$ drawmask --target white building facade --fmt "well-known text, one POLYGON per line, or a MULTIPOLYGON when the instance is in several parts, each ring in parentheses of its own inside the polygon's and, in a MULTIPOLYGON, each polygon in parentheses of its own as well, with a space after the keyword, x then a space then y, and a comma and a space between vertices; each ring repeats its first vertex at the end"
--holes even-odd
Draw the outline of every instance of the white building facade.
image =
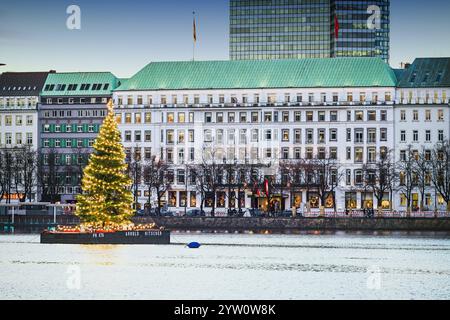
MULTIPOLYGON (((270 175, 277 167, 280 160, 330 157, 338 160, 341 179, 335 194, 336 209, 340 211, 374 206, 374 196, 362 188, 364 164, 376 162, 381 153, 395 148, 395 106, 397 78, 393 72, 380 58, 362 59, 321 59, 289 61, 246 61, 151 63, 114 92, 114 99, 119 125, 128 154, 137 154, 144 162, 154 156, 171 164, 174 172, 173 183, 164 200, 168 206, 177 209, 199 207, 200 199, 195 187, 188 182, 187 165, 201 162, 206 152, 212 149, 217 160, 232 161, 236 163, 256 162, 268 165, 265 174, 270 175)), ((280 192, 278 201, 281 209, 289 210, 293 204, 298 207, 302 203, 314 209, 319 207, 317 192, 298 188, 294 194, 280 192)), ((227 187, 216 196, 216 206, 219 211, 229 209, 227 187)), ((148 201, 149 195, 144 184, 140 185, 139 200, 142 206, 148 201)), ((246 190, 240 206, 252 207, 250 192, 246 190)), ((268 204, 261 198, 257 207, 264 209, 268 204)), ((387 195, 384 208, 389 209, 391 204, 387 195)), ((326 207, 333 208, 333 203, 327 201, 326 207)), ((233 208, 239 207, 234 201, 233 208)))
MULTIPOLYGON (((38 120, 37 105, 39 100, 39 96, 49 72, 12 73, 8 72, 0 75, 0 149, 5 150, 15 150, 23 148, 28 148, 32 150, 37 150, 38 144, 38 120)), ((22 190, 14 190, 9 194, 3 196, 10 201, 17 201, 22 190)))
MULTIPOLYGON (((402 72, 397 86, 396 101, 394 114, 395 134, 395 161, 405 160, 410 152, 416 157, 422 154, 426 158, 431 157, 432 151, 437 144, 450 139, 450 58, 417 58, 412 65, 402 72)), ((440 210, 445 211, 447 205, 429 180, 424 195, 424 204, 425 210, 440 210)), ((422 197, 420 189, 416 186, 412 191, 412 210, 420 207, 422 197)), ((394 207, 401 211, 406 210, 407 202, 401 192, 396 192, 394 207)))

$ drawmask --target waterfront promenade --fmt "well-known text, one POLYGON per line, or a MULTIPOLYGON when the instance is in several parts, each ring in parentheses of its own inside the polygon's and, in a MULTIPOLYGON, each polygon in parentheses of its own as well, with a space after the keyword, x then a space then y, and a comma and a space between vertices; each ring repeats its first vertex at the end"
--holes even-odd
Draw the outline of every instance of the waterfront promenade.
MULTIPOLYGON (((397 214, 387 213, 382 216, 370 218, 364 217, 356 213, 351 215, 332 213, 326 213, 324 217, 320 217, 316 214, 306 215, 306 217, 252 217, 248 218, 242 217, 156 217, 144 216, 132 218, 134 222, 139 224, 154 223, 170 230, 187 231, 218 232, 293 233, 306 231, 423 231, 450 232, 450 216, 445 212, 436 214, 431 212, 429 213, 413 213, 408 217, 403 214, 397 214)), ((15 216, 13 220, 11 215, 0 215, 0 232, 8 233, 12 232, 21 233, 38 233, 49 228, 53 228, 58 225, 76 225, 80 222, 77 216, 69 214, 53 216, 49 215, 23 215, 15 216)))

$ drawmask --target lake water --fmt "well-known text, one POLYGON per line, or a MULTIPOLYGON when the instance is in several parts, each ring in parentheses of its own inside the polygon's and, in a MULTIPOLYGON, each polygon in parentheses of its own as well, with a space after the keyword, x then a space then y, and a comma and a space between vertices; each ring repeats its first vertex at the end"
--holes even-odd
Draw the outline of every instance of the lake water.
POLYGON ((332 235, 265 235, 195 234, 172 234, 172 245, 156 246, 93 246, 71 245, 40 245, 38 235, 0 235, 0 299, 239 299, 450 299, 450 238, 446 236, 376 236, 340 234, 332 235), (183 244, 196 240, 204 245, 196 250, 186 248, 183 244))

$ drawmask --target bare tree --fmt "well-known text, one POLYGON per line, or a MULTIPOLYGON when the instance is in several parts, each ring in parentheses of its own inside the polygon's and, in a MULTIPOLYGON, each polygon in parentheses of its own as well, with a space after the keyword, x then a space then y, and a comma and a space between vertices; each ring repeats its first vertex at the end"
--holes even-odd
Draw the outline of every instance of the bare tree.
POLYGON ((447 211, 450 212, 450 141, 446 141, 438 144, 434 149, 431 163, 432 167, 432 176, 433 184, 436 190, 441 196, 447 204, 447 211))
POLYGON ((425 210, 425 196, 427 188, 431 185, 431 173, 432 169, 431 162, 431 152, 429 153, 423 148, 414 158, 414 170, 416 177, 417 187, 420 193, 420 210, 423 211, 425 210))
POLYGON ((155 194, 157 198, 157 213, 160 214, 160 210, 162 206, 162 199, 165 194, 170 188, 173 177, 170 172, 169 165, 161 159, 157 159, 156 156, 152 156, 150 160, 146 161, 143 167, 144 181, 148 191, 148 207, 151 211, 152 195, 155 194))
POLYGON ((130 157, 126 159, 128 165, 127 172, 132 182, 131 189, 133 194, 134 202, 133 206, 134 210, 138 210, 139 198, 139 187, 142 181, 142 176, 143 166, 141 156, 137 151, 139 147, 137 146, 134 151, 130 157))
POLYGON ((399 176, 398 190, 405 198, 407 202, 407 214, 411 213, 412 203, 412 197, 413 191, 416 186, 417 182, 417 176, 414 171, 415 165, 415 155, 410 144, 405 152, 404 158, 400 160, 397 164, 397 168, 399 176))
POLYGON ((12 166, 13 172, 13 186, 16 193, 20 202, 24 202, 28 199, 30 202, 32 199, 32 193, 35 188, 36 184, 37 153, 29 146, 13 149, 14 162, 12 166))
POLYGON ((335 192, 344 174, 344 173, 340 168, 340 164, 336 159, 326 156, 323 158, 318 157, 313 160, 314 179, 317 186, 318 193, 320 200, 321 206, 324 207, 329 196, 332 196, 333 200, 333 207, 336 212, 336 203, 335 192))
POLYGON ((295 191, 299 188, 304 180, 304 175, 305 161, 302 159, 293 159, 289 160, 284 160, 280 161, 280 168, 282 176, 282 185, 285 186, 289 189, 290 197, 290 205, 292 209, 295 205, 294 200, 294 195, 295 191))
POLYGON ((395 163, 393 160, 393 154, 392 150, 387 150, 383 153, 380 153, 377 159, 377 162, 373 164, 368 164, 364 170, 363 168, 365 182, 369 189, 371 189, 374 195, 377 200, 377 206, 379 213, 382 208, 382 204, 385 194, 388 193, 391 195, 395 183, 396 177, 395 163))
POLYGON ((225 166, 223 160, 217 160, 217 149, 204 147, 201 163, 198 165, 197 172, 197 178, 201 180, 199 180, 200 190, 198 190, 206 195, 206 199, 210 200, 211 208, 211 216, 215 216, 216 203, 217 193, 223 184, 223 174, 225 166))
POLYGON ((5 148, 0 151, 0 200, 1 202, 4 198, 8 204, 11 202, 11 192, 13 180, 13 176, 12 172, 13 168, 13 155, 10 149, 5 148))
POLYGON ((41 192, 41 201, 48 201, 54 203, 60 201, 60 197, 59 190, 64 184, 62 176, 67 168, 60 166, 60 156, 54 148, 50 148, 44 152, 42 151, 38 153, 37 177, 38 181, 38 185, 41 192))

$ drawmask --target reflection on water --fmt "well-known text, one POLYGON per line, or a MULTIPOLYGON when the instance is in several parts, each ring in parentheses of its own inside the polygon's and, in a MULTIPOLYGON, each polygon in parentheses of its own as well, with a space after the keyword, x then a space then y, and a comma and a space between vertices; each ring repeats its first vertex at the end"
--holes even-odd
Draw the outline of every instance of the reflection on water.
POLYGON ((93 246, 71 245, 41 245, 37 235, 0 236, 0 266, 3 275, 0 279, 0 299, 333 299, 450 299, 450 242, 448 236, 423 237, 399 235, 383 236, 353 235, 340 234, 334 235, 208 235, 196 234, 173 234, 172 245, 154 246, 93 246), (187 249, 184 244, 196 240, 204 245, 198 250, 187 249), (80 289, 73 289, 68 285, 74 276, 80 277, 80 289), (80 273, 70 273, 74 265, 80 273), (370 283, 375 278, 378 284, 375 288, 370 283))

